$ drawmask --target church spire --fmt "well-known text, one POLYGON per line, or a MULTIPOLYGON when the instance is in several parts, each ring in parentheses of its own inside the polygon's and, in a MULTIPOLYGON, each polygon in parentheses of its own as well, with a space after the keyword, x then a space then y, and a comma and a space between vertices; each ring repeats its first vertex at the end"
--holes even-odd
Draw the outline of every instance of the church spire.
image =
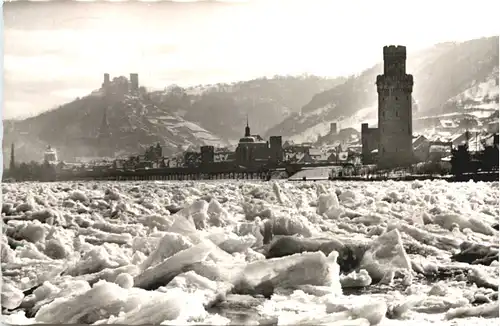
POLYGON ((247 115, 247 120, 245 130, 245 137, 250 137, 250 129, 249 125, 248 114, 247 115))

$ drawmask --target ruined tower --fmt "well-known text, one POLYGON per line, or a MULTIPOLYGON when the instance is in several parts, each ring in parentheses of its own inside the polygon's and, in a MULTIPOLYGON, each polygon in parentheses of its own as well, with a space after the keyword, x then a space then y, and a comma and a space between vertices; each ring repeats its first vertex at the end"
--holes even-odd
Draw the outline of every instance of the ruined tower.
POLYGON ((378 164, 380 168, 389 168, 408 165, 412 163, 413 159, 412 140, 412 102, 413 76, 406 73, 406 46, 391 46, 383 47, 384 70, 384 74, 377 76, 376 82, 378 94, 378 125, 379 133, 378 156, 378 164))
POLYGON ((102 89, 107 89, 109 87, 110 81, 110 74, 108 73, 104 73, 104 77, 102 87, 104 88, 102 89))

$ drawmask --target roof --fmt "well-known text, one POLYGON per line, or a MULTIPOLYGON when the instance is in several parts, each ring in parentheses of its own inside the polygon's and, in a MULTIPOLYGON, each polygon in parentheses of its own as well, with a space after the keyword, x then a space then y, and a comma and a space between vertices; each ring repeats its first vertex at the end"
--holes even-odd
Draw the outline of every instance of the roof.
POLYGON ((296 162, 302 159, 302 158, 305 154, 301 152, 295 152, 291 153, 285 153, 285 160, 287 160, 291 162, 296 162))
POLYGON ((417 137, 413 137, 412 143, 415 144, 417 142, 427 140, 427 138, 426 137, 422 135, 418 135, 417 137))
POLYGON ((303 163, 310 162, 314 161, 314 160, 309 153, 304 153, 300 159, 298 161, 299 163, 303 163))
POLYGON ((257 140, 253 137, 242 137, 244 138, 240 138, 239 143, 252 143, 256 141, 257 140))
POLYGON ((445 145, 431 145, 429 149, 429 152, 450 152, 450 147, 445 145))
POLYGON ((264 139, 259 135, 251 135, 251 137, 252 137, 258 141, 264 141, 264 139))
POLYGON ((440 123, 442 127, 447 128, 456 128, 457 126, 457 125, 454 121, 450 120, 440 120, 440 123))

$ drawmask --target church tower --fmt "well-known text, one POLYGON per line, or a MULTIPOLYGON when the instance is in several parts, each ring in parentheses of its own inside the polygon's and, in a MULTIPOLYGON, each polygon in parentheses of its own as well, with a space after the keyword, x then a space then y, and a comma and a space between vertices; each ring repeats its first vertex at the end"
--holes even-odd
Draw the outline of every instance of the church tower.
POLYGON ((249 124, 248 115, 247 116, 247 121, 245 129, 245 133, 244 137, 250 137, 251 135, 249 124))
POLYGON ((376 82, 378 94, 378 129, 379 133, 378 156, 378 164, 380 168, 389 168, 405 166, 411 164, 413 160, 412 135, 412 102, 413 76, 406 73, 406 47, 392 45, 383 47, 384 70, 384 74, 377 76, 376 82))

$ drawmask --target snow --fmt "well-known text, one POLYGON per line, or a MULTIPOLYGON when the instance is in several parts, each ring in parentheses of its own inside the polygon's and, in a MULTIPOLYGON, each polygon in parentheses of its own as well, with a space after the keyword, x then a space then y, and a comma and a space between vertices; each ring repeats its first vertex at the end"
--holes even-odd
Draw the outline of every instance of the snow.
POLYGON ((477 108, 483 108, 494 109, 498 110, 498 97, 499 93, 498 80, 499 69, 497 66, 492 72, 485 80, 481 81, 473 81, 468 89, 467 89, 449 101, 456 101, 460 103, 468 100, 472 100, 477 103, 473 104, 464 105, 464 109, 477 108), (491 101, 491 103, 487 103, 490 101, 484 101, 485 98, 494 99, 496 96, 496 101, 491 101))
POLYGON ((328 180, 329 177, 333 168, 331 167, 317 167, 319 168, 309 169, 305 169, 298 172, 290 177, 289 176, 289 180, 297 181, 301 180, 305 177, 309 180, 328 180))
POLYGON ((2 185, 2 321, 9 324, 62 323, 109 324, 255 324, 262 323, 319 325, 498 325, 498 231, 493 226, 499 219, 499 200, 498 183, 448 183, 444 181, 384 182, 333 182, 241 181, 156 182, 14 183, 2 185))
MULTIPOLYGON (((161 113, 155 115, 152 117, 148 118, 149 122, 158 128, 167 128, 172 134, 180 136, 191 136, 207 145, 217 145, 226 144, 226 142, 198 125, 194 123, 187 121, 182 118, 182 114, 180 114, 169 116, 161 115, 161 113)), ((145 128, 144 131, 148 131, 145 128)))

